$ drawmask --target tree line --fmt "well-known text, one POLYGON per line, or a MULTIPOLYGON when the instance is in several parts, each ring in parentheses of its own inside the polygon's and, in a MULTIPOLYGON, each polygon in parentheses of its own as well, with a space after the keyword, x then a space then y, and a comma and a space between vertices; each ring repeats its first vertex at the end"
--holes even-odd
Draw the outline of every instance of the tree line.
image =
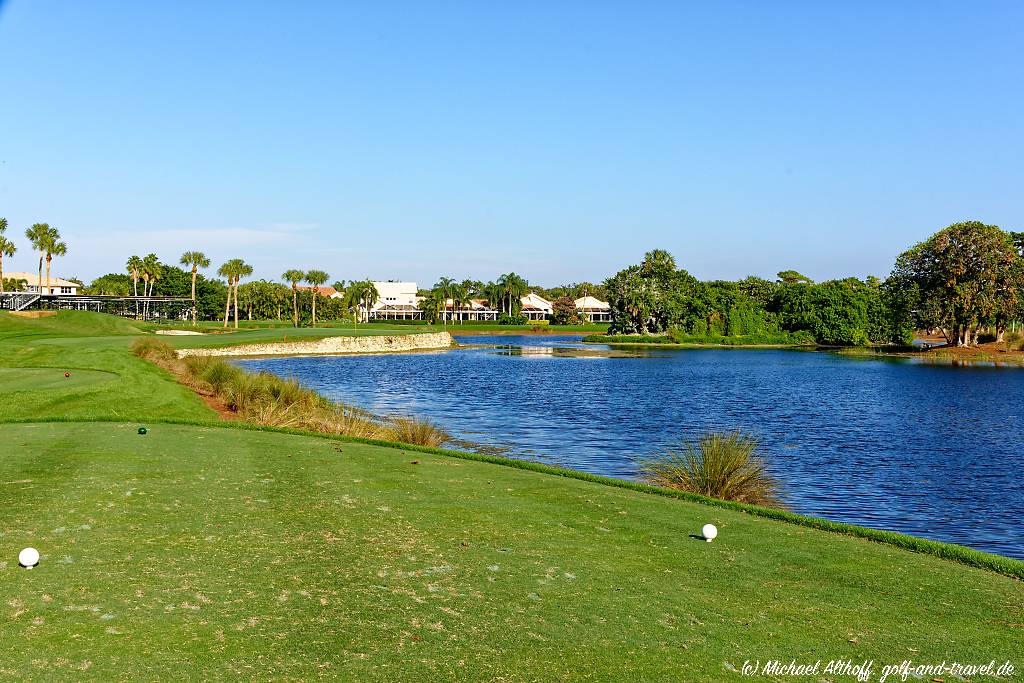
POLYGON ((642 263, 625 268, 604 282, 612 312, 611 334, 671 334, 693 339, 746 337, 768 342, 807 341, 830 345, 911 344, 915 329, 929 329, 942 334, 951 345, 971 346, 983 339, 1001 341, 1009 323, 1024 320, 1024 233, 1006 232, 995 226, 972 221, 951 225, 901 254, 888 278, 846 278, 817 283, 794 270, 780 271, 775 281, 751 276, 739 281, 700 281, 678 266, 672 256, 664 250, 648 251, 642 263))

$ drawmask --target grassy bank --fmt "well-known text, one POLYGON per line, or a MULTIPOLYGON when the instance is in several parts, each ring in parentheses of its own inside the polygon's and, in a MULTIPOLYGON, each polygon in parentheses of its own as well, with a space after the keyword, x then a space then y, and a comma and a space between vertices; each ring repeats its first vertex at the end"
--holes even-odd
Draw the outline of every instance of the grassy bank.
POLYGON ((0 668, 8 678, 131 679, 336 678, 355 680, 743 680, 738 670, 746 659, 873 659, 888 662, 1023 660, 1024 587, 1020 580, 938 557, 946 546, 910 538, 912 553, 894 545, 910 537, 861 537, 846 526, 727 504, 715 505, 626 482, 611 482, 522 462, 498 467, 499 459, 216 424, 217 414, 165 371, 129 353, 139 333, 123 327, 106 336, 84 336, 88 318, 58 320, 66 327, 50 332, 0 316, 0 415, 24 424, 1 424, 0 596, 8 619, 0 635, 0 668), (16 567, 16 552, 28 544, 39 548, 44 560, 30 572, 16 567), (714 544, 692 538, 707 521, 721 529, 714 544), (151 428, 145 437, 135 433, 140 421, 151 428))
POLYGON ((777 348, 802 346, 806 347, 815 346, 814 340, 804 334, 784 333, 760 335, 736 336, 706 335, 702 336, 686 335, 676 332, 672 332, 664 335, 618 335, 596 334, 585 336, 583 342, 619 345, 643 345, 693 347, 709 346, 716 347, 764 347, 777 348))

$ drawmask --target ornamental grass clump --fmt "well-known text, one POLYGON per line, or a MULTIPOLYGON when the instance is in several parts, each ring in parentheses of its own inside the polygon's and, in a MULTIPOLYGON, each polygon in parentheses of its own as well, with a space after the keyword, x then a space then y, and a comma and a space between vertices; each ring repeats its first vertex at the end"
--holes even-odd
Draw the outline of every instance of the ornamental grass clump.
POLYGON ((784 508, 779 481, 769 473, 765 462, 758 454, 759 443, 756 438, 738 431, 730 432, 709 432, 695 441, 683 441, 662 451, 653 457, 641 462, 641 476, 646 483, 719 499, 769 507, 784 508))
POLYGON ((179 360, 175 351, 166 341, 140 338, 133 346, 134 355, 150 361, 171 372, 183 383, 196 391, 217 401, 227 410, 246 422, 267 426, 300 429, 322 433, 437 447, 449 441, 450 437, 446 431, 427 420, 408 417, 389 417, 379 416, 345 403, 333 401, 310 389, 303 387, 295 378, 282 378, 267 372, 251 373, 219 358, 207 357, 189 357, 179 360))
POLYGON ((435 425, 430 420, 411 417, 396 417, 391 419, 391 425, 394 435, 394 440, 406 443, 431 447, 439 447, 450 440, 450 435, 443 429, 435 425))

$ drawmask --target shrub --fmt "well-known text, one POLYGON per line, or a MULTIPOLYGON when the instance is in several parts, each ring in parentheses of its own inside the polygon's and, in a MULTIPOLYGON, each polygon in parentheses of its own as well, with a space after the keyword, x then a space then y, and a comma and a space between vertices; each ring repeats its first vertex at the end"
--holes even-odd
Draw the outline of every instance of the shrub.
POLYGON ((160 361, 171 361, 176 359, 177 355, 175 349, 165 341, 147 337, 143 337, 136 340, 133 344, 131 348, 132 353, 138 357, 147 360, 155 362, 160 361))
POLYGON ((430 420, 408 417, 392 418, 392 428, 394 432, 394 440, 415 445, 434 447, 439 447, 450 440, 450 435, 443 429, 435 425, 430 420))
POLYGON ((581 324, 584 322, 577 309, 574 301, 571 297, 563 296, 552 302, 552 324, 557 325, 568 325, 581 324))
POLYGON ((503 312, 499 317, 497 321, 499 325, 526 325, 529 321, 525 315, 519 314, 513 315, 509 315, 503 312))
POLYGON ((647 483, 719 499, 764 506, 784 508, 778 480, 768 473, 765 463, 757 453, 759 442, 752 436, 735 431, 730 433, 710 432, 693 441, 682 441, 651 458, 641 462, 641 476, 647 483))

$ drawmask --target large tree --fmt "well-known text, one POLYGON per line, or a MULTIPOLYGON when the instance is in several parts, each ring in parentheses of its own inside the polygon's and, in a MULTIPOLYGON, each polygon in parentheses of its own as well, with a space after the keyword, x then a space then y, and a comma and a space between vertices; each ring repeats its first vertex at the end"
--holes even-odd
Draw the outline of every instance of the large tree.
POLYGON ((4 293, 3 264, 3 256, 12 257, 16 252, 16 246, 4 235, 8 227, 8 222, 6 218, 0 217, 0 293, 4 293))
MULTIPOLYGON (((453 279, 448 277, 441 277, 431 290, 437 294, 442 304, 441 313, 442 324, 445 325, 449 315, 447 310, 448 304, 448 300, 454 298, 455 290, 457 286, 457 282, 453 279)), ((454 302, 451 316, 454 318, 454 302)))
POLYGON ((181 256, 180 263, 191 268, 191 297, 193 304, 192 308, 193 326, 197 325, 196 281, 199 268, 208 268, 210 265, 210 259, 201 252, 197 251, 187 251, 181 256))
POLYGON ((238 315, 239 301, 238 294, 241 278, 250 276, 254 271, 253 267, 246 263, 241 259, 234 259, 235 263, 234 270, 235 274, 234 285, 234 328, 238 330, 238 315))
POLYGON ((514 272, 501 275, 497 282, 503 305, 503 310, 510 316, 518 314, 521 306, 521 298, 530 292, 528 281, 514 272))
POLYGON ((298 292, 298 285, 305 279, 306 275, 303 271, 296 269, 289 269, 282 274, 281 278, 290 284, 292 290, 293 302, 293 323, 295 327, 299 327, 298 292))
POLYGON ((156 282, 162 276, 162 267, 156 254, 151 253, 142 258, 140 271, 144 286, 144 296, 148 298, 143 303, 143 319, 148 318, 149 304, 148 297, 152 297, 152 289, 156 282))
POLYGON ((319 297, 319 287, 325 284, 329 280, 329 275, 325 271, 317 270, 310 270, 305 273, 305 281, 312 286, 312 325, 316 326, 316 304, 319 297))
POLYGON ((33 250, 39 253, 37 281, 37 292, 43 294, 43 280, 42 276, 44 259, 47 265, 47 291, 49 287, 49 264, 52 257, 52 249, 57 248, 59 243, 66 250, 66 246, 59 242, 59 232, 46 223, 36 223, 26 230, 26 236, 33 246, 33 250))
POLYGON ((949 343, 964 346, 975 344, 980 326, 992 326, 1000 337, 1010 316, 1017 310, 1020 287, 1020 254, 1011 235, 996 227, 973 220, 949 226, 900 255, 891 277, 902 290, 909 292, 920 322, 924 327, 941 329, 949 343))
POLYGON ((227 287, 227 295, 224 312, 223 327, 227 328, 230 317, 230 311, 234 284, 235 286, 236 276, 240 275, 239 269, 240 259, 231 259, 222 264, 218 269, 217 274, 225 279, 227 287))

